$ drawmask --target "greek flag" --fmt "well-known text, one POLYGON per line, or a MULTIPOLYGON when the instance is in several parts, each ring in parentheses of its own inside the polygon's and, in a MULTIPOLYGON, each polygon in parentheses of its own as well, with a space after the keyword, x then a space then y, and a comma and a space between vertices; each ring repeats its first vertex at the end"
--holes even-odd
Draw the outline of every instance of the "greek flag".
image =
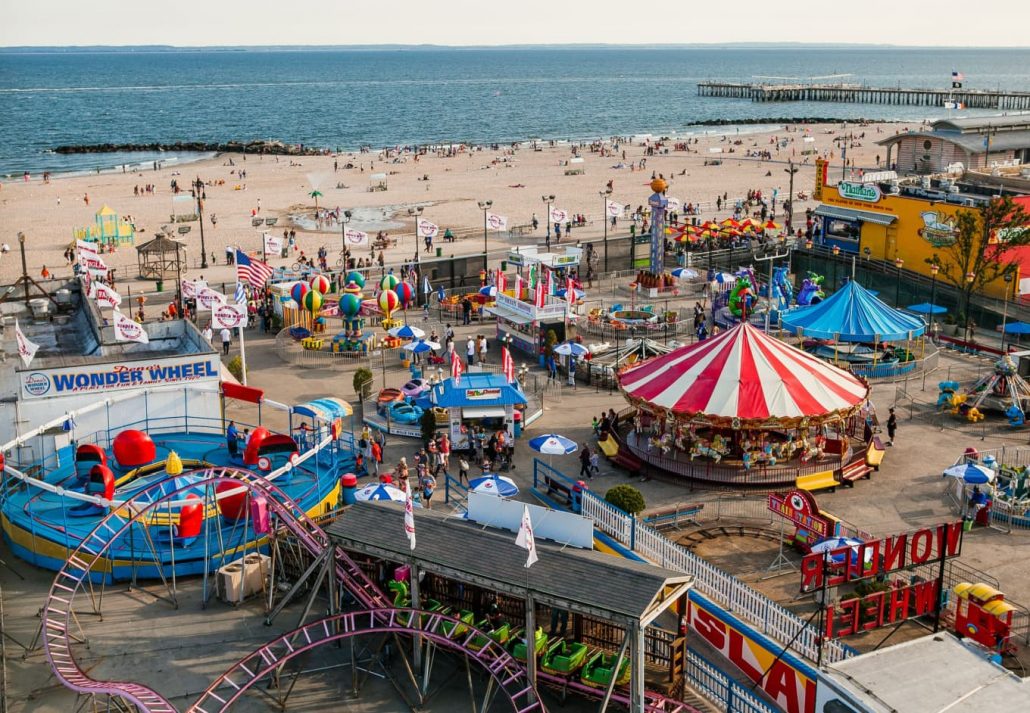
POLYGON ((236 305, 246 305, 247 299, 246 292, 244 286, 241 282, 236 282, 235 289, 234 298, 236 305))

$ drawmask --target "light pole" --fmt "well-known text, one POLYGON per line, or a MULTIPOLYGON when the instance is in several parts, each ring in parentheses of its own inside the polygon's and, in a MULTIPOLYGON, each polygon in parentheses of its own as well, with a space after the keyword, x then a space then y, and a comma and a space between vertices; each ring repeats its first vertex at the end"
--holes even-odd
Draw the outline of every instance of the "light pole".
MULTIPOLYGON (((419 228, 420 218, 424 210, 424 206, 413 206, 408 208, 408 214, 413 217, 415 224, 415 241, 414 264, 420 264, 419 255, 420 246, 419 245, 419 228)), ((416 306, 419 306, 419 295, 418 284, 412 285, 416 300, 416 306)), ((404 279, 403 274, 400 279, 404 279)))
POLYGON ((894 262, 894 264, 897 269, 896 294, 895 305, 900 308, 900 290, 902 274, 902 270, 904 263, 903 258, 897 257, 894 262))
POLYGON ((833 261, 833 291, 836 292, 838 288, 837 279, 837 258, 840 252, 840 246, 834 245, 832 249, 833 261))
POLYGON ((930 269, 932 278, 931 281, 931 298, 930 302, 931 308, 931 325, 933 322, 933 317, 936 308, 935 299, 936 285, 937 275, 940 269, 935 257, 933 262, 931 262, 930 269))
POLYGON ((789 190, 788 199, 785 206, 786 220, 785 221, 788 231, 792 231, 793 204, 794 196, 794 176, 800 169, 794 166, 792 159, 790 159, 788 168, 783 170, 789 174, 789 190))
POLYGON ((608 200, 612 192, 612 188, 607 188, 603 191, 599 192, 599 195, 602 199, 603 203, 602 220, 604 228, 604 269, 607 274, 608 270, 608 200))
POLYGON ((484 240, 483 265, 484 270, 488 271, 488 229, 487 214, 492 205, 492 200, 483 200, 478 202, 478 206, 483 212, 483 236, 484 240))
POLYGON ((808 254, 808 265, 807 272, 811 274, 811 263, 813 246, 814 244, 811 238, 808 238, 805 243, 805 247, 808 254))
POLYGON ((203 209, 203 193, 204 184, 198 175, 193 184, 197 206, 198 214, 200 225, 201 251, 201 269, 208 269, 206 246, 204 232, 203 209))
POLYGON ((546 204, 545 220, 546 234, 546 242, 549 246, 550 242, 551 230, 550 226, 551 220, 551 205, 555 199, 555 194, 550 194, 541 196, 542 201, 546 204))
POLYGON ((1007 320, 1007 308, 1009 292, 1009 285, 1013 280, 1013 276, 1011 272, 1006 272, 1003 278, 1006 284, 1003 298, 1004 302, 1003 313, 1003 318, 1001 334, 1001 347, 1003 352, 1006 352, 1005 341, 1005 332, 1007 320))
POLYGON ((341 222, 341 266, 342 270, 346 270, 346 258, 345 258, 347 250, 346 243, 346 227, 352 218, 352 211, 348 210, 345 210, 341 222))

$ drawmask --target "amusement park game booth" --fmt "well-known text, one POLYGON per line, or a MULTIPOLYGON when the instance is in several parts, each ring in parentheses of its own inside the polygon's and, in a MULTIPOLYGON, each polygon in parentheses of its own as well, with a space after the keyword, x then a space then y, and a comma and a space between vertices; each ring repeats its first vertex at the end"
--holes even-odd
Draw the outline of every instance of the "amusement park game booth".
POLYGON ((526 406, 527 400, 517 382, 509 383, 502 374, 486 373, 469 373, 462 375, 459 384, 451 377, 433 386, 428 397, 431 406, 447 409, 449 416, 449 435, 454 448, 459 450, 469 448, 468 431, 469 426, 482 425, 487 432, 494 432, 503 428, 510 439, 521 435, 521 424, 520 415, 516 416, 516 408, 526 406))

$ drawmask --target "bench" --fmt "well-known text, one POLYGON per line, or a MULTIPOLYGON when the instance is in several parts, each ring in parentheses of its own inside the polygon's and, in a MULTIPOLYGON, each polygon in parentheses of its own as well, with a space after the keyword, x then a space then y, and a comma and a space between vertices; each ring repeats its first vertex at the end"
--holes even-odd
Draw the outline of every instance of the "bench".
POLYGON ((532 224, 523 224, 521 225, 516 225, 509 229, 508 233, 510 238, 519 237, 523 236, 533 230, 532 224))
POLYGON ((704 503, 676 503, 678 504, 652 509, 643 519, 644 523, 658 528, 665 527, 679 527, 681 517, 687 522, 696 522, 696 517, 704 507, 704 503))
POLYGON ((544 485, 546 485, 546 489, 545 493, 548 497, 557 496, 562 499, 562 504, 568 507, 572 507, 572 494, 570 488, 563 483, 550 476, 544 476, 544 485))
POLYGON ((874 436, 870 442, 866 454, 866 464, 878 471, 884 457, 886 451, 882 442, 878 436, 874 436))
POLYGON ((860 456, 847 464, 841 469, 841 482, 849 487, 853 487, 855 481, 864 478, 868 479, 871 478, 872 467, 867 464, 864 456, 860 456))
POLYGON ((814 492, 820 490, 828 490, 833 493, 840 484, 835 478, 832 470, 828 470, 808 475, 800 476, 796 479, 796 487, 799 489, 814 492))
POLYGON ((616 454, 609 458, 610 462, 628 471, 632 474, 637 473, 642 473, 644 464, 639 458, 623 449, 620 449, 616 454))

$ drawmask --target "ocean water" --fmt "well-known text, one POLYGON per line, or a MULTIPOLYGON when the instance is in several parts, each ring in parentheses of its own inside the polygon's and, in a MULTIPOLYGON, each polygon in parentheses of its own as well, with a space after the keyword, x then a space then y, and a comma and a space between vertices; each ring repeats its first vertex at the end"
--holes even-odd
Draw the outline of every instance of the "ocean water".
POLYGON ((0 176, 26 171, 79 171, 130 163, 149 164, 155 156, 58 155, 47 152, 57 145, 270 139, 344 149, 421 143, 515 141, 529 139, 578 139, 612 135, 684 133, 698 121, 794 117, 921 119, 946 115, 944 108, 818 103, 766 103, 697 97, 696 83, 703 80, 753 81, 757 76, 795 78, 847 74, 838 80, 876 86, 949 87, 952 69, 964 73, 967 87, 1030 90, 1030 50, 768 49, 556 49, 534 48, 295 51, 231 51, 0 53, 0 176))

